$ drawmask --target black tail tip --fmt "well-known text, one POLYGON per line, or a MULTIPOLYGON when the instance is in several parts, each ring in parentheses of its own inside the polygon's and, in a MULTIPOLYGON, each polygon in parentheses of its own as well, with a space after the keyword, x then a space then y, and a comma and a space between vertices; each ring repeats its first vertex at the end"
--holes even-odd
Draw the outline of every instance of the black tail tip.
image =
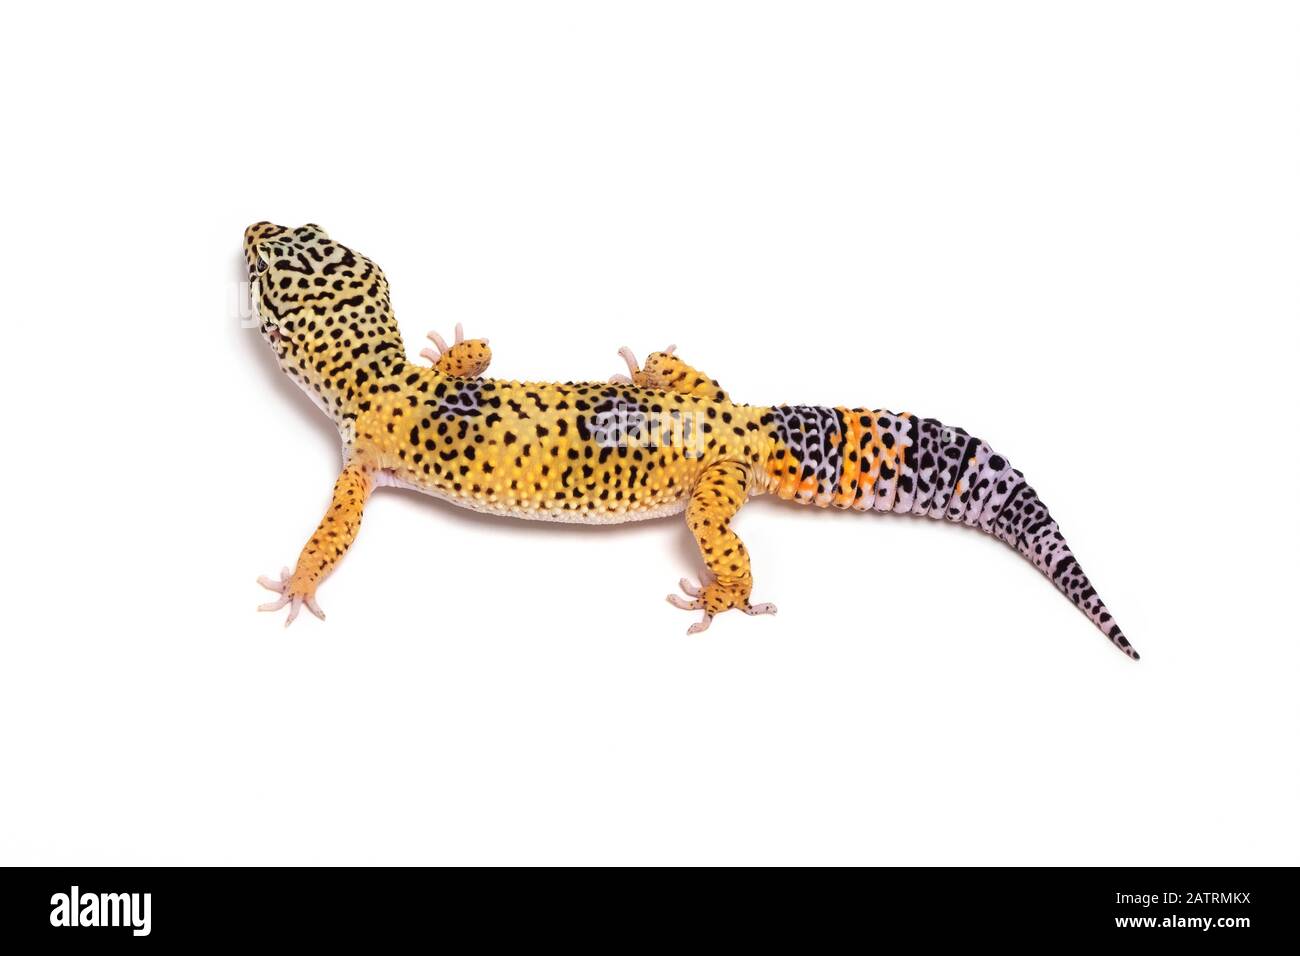
POLYGON ((1133 660, 1140 660, 1140 656, 1120 630, 1119 626, 1116 624, 1110 630, 1107 635, 1118 648, 1133 660))

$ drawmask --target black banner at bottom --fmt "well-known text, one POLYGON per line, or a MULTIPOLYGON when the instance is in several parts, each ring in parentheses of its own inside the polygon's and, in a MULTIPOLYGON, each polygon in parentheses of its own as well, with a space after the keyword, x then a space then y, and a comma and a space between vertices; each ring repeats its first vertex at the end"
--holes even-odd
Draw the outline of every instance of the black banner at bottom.
POLYGON ((816 873, 781 871, 617 871, 592 881, 580 870, 538 881, 535 872, 522 875, 433 869, 44 868, 2 870, 0 939, 46 944, 77 940, 88 945, 218 944, 254 941, 373 945, 421 940, 521 941, 613 945, 738 943, 750 938, 769 944, 827 945, 901 938, 914 942, 1087 941, 1230 947, 1285 944, 1297 937, 1297 890, 1293 869, 839 869, 816 873))

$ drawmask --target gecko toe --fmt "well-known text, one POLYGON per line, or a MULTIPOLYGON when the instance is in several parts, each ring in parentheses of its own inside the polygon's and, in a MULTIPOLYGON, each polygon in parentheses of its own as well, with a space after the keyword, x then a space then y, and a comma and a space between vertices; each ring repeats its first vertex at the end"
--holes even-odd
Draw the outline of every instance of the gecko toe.
POLYGON ((283 594, 287 590, 289 581, 291 577, 291 571, 286 567, 281 570, 280 577, 278 580, 265 576, 259 576, 256 581, 266 589, 283 594))
POLYGON ((690 597, 698 597, 702 594, 701 587, 694 584, 688 579, 684 577, 679 580, 679 588, 690 597))
POLYGON ((627 365, 630 375, 633 381, 640 371, 639 363, 634 353, 629 346, 624 346, 619 349, 618 353, 624 360, 627 365))
POLYGON ((713 616, 706 611, 702 619, 698 622, 690 626, 687 631, 687 635, 693 635, 707 630, 711 624, 713 616))
POLYGON ((432 342, 436 348, 438 357, 450 350, 443 338, 435 331, 430 331, 426 334, 426 338, 432 342))

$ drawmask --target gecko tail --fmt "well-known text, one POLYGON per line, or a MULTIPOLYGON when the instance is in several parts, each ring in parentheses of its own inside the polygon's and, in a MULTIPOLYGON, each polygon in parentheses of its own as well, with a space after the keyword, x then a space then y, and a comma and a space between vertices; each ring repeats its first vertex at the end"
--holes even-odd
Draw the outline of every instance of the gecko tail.
POLYGON ((1089 580, 1045 504, 1020 471, 983 441, 962 429, 946 426, 935 420, 877 414, 877 431, 882 420, 895 425, 897 443, 904 449, 897 457, 899 473, 911 471, 916 479, 911 495, 890 490, 878 478, 873 482, 874 506, 891 504, 886 510, 927 515, 980 528, 1017 550, 1073 602, 1118 649, 1134 661, 1140 657, 1089 580))
POLYGON ((986 530, 1018 551, 1039 569, 1064 595, 1070 599, 1119 650, 1135 661, 1141 658, 1099 596, 1071 550, 1056 522, 1033 488, 1021 480, 1014 498, 1009 497, 986 530))
POLYGON ((820 506, 911 514, 976 526, 1016 549, 1070 599, 1118 649, 1134 661, 1140 658, 1077 561, 1050 512, 1019 470, 982 440, 937 420, 880 410, 779 405, 769 410, 762 423, 772 426, 777 449, 767 465, 766 490, 787 499, 820 506))

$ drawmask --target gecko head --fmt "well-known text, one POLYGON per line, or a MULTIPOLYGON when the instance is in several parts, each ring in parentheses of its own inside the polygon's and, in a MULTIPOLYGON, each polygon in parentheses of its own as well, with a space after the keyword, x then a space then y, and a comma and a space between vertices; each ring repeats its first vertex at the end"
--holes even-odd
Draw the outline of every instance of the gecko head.
POLYGON ((343 266, 347 262, 355 266, 356 260, 350 251, 331 241, 324 229, 314 224, 291 228, 264 221, 249 226, 244 233, 243 249, 261 333, 283 362, 296 352, 295 337, 300 343, 304 337, 292 335, 296 328, 304 327, 312 310, 308 303, 333 297, 322 295, 334 280, 328 273, 343 266))
POLYGON ((250 226, 245 230, 243 248, 251 279, 263 275, 278 260, 295 256, 298 252, 309 253, 314 252, 324 256, 333 254, 324 252, 329 247, 340 248, 318 224, 308 224, 292 229, 263 220, 250 226))
POLYGON ((259 331, 275 353, 280 369, 297 382, 319 406, 334 416, 344 415, 348 403, 361 403, 379 390, 379 380, 402 369, 406 354, 392 313, 387 280, 377 264, 334 240, 315 223, 293 228, 260 221, 245 229, 243 247, 259 331))

